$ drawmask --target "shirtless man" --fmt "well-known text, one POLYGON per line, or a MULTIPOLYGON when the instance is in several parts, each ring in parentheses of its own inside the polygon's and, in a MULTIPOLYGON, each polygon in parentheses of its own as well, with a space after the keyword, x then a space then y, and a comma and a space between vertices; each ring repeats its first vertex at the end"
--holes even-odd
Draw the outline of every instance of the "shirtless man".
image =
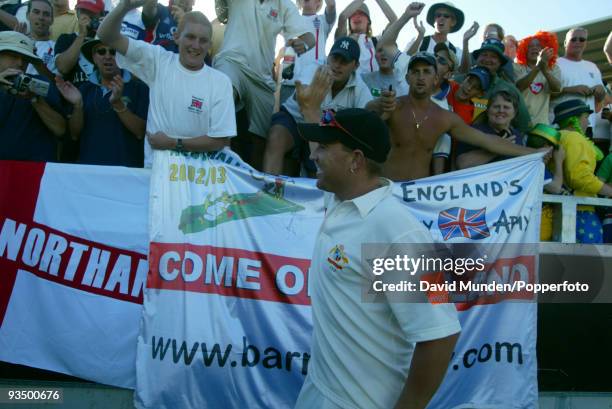
POLYGON ((411 180, 430 176, 430 165, 433 149, 440 135, 447 133, 456 139, 501 155, 510 156, 519 156, 537 152, 537 150, 514 144, 494 135, 485 134, 469 126, 456 114, 439 107, 429 99, 437 82, 436 60, 434 56, 428 53, 418 53, 410 59, 406 78, 410 88, 409 95, 395 98, 394 92, 385 91, 382 97, 370 102, 366 108, 381 113, 386 120, 390 130, 391 140, 391 150, 383 168, 383 176, 395 181, 411 180))

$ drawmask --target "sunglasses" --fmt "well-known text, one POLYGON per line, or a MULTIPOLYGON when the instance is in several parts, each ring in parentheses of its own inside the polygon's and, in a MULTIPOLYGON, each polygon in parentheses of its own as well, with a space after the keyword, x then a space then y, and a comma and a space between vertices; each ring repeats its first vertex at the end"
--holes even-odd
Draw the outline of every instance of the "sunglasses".
POLYGON ((583 37, 574 37, 576 38, 571 38, 570 41, 573 42, 580 42, 582 43, 587 41, 587 39, 583 37))
POLYGON ((107 48, 97 48, 94 52, 100 56, 104 56, 108 54, 107 53, 111 55, 111 56, 115 56, 116 55, 116 51, 115 49, 107 48))
POLYGON ((366 143, 361 139, 357 137, 343 127, 335 118, 335 114, 333 110, 324 110, 319 126, 326 127, 330 127, 339 129, 347 135, 369 149, 373 149, 370 144, 366 143))
POLYGON ((446 13, 435 13, 435 18, 439 18, 442 17, 448 19, 452 16, 451 15, 446 13))

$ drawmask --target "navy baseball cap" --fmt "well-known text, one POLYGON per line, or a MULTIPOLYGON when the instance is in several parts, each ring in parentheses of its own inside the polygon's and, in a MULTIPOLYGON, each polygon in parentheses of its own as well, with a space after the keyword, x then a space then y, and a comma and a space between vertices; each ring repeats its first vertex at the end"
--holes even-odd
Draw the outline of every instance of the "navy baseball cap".
POLYGON ((408 70, 410 70, 414 64, 420 61, 427 63, 429 65, 433 66, 436 70, 437 72, 437 65, 435 56, 433 54, 426 52, 418 52, 411 57, 408 64, 408 70))
POLYGON ((315 142, 326 143, 339 142, 351 149, 358 149, 362 151, 365 157, 379 163, 384 163, 390 150, 390 138, 388 128, 382 119, 374 112, 358 108, 351 108, 338 111, 337 114, 330 110, 324 112, 320 123, 306 123, 298 124, 299 132, 304 139, 315 142))
POLYGON ((491 75, 488 69, 480 66, 473 66, 468 73, 468 77, 470 75, 477 77, 480 81, 482 90, 485 91, 489 89, 491 79, 491 75))
POLYGON ((348 61, 359 61, 360 55, 360 48, 357 42, 353 38, 349 37, 342 37, 335 41, 328 55, 339 55, 343 57, 348 61))

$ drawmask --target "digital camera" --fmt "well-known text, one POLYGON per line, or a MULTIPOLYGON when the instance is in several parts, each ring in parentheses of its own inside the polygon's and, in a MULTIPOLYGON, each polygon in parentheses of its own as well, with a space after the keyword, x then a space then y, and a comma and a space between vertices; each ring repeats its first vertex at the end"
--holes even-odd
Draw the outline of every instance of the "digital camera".
POLYGON ((27 74, 21 74, 14 77, 12 85, 9 91, 14 95, 26 92, 30 92, 34 94, 43 97, 47 97, 49 90, 49 83, 35 78, 31 75, 27 74))

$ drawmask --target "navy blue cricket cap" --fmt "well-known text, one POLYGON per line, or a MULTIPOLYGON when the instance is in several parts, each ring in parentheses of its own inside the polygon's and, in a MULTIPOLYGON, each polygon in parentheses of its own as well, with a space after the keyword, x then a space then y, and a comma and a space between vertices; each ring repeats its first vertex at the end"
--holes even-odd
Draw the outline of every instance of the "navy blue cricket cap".
POLYGON ((411 57, 408 64, 408 70, 410 70, 413 66, 415 64, 420 61, 432 66, 437 70, 437 65, 435 56, 433 54, 426 52, 418 52, 411 57))
POLYGON ((360 55, 360 48, 357 42, 353 38, 349 37, 342 37, 335 41, 328 55, 340 55, 348 61, 359 61, 360 55))
POLYGON ((321 123, 306 123, 298 124, 298 128, 301 135, 305 140, 322 143, 328 143, 339 142, 351 149, 358 149, 362 151, 365 157, 379 163, 385 163, 390 149, 390 138, 388 128, 382 119, 374 112, 358 108, 351 108, 338 111, 335 115, 332 111, 324 111, 321 123))

